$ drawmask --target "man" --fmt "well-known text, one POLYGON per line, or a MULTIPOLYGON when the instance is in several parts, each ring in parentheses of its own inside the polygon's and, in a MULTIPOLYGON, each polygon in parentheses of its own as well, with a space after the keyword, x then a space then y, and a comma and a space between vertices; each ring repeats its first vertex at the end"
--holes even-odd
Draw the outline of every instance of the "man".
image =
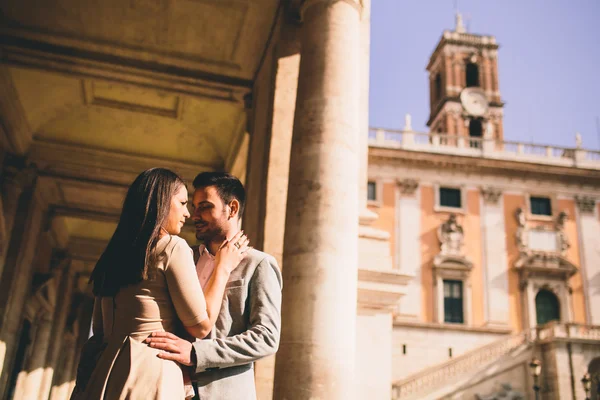
MULTIPOLYGON (((254 379, 254 361, 276 353, 279 344, 282 279, 275 259, 269 255, 251 248, 243 260, 230 275, 219 316, 212 331, 207 338, 191 343, 170 333, 156 332, 145 341, 154 347, 165 351, 158 356, 195 367, 195 375, 200 399, 222 400, 248 400, 256 398, 254 379)), ((192 201, 193 207, 193 219, 196 229, 196 238, 204 244, 193 248, 199 280, 203 288, 210 277, 214 267, 214 255, 223 241, 234 236, 239 230, 239 220, 245 205, 245 191, 240 181, 232 175, 220 172, 207 172, 198 174, 193 183, 195 190, 192 201)))

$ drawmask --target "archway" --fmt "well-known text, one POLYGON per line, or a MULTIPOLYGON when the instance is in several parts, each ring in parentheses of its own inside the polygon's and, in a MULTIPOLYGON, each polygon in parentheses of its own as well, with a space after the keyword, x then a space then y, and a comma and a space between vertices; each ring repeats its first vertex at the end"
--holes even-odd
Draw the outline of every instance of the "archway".
POLYGON ((536 311, 536 315, 537 325, 542 325, 547 323, 551 321, 560 321, 560 304, 558 298, 551 290, 543 289, 538 292, 535 299, 536 311))

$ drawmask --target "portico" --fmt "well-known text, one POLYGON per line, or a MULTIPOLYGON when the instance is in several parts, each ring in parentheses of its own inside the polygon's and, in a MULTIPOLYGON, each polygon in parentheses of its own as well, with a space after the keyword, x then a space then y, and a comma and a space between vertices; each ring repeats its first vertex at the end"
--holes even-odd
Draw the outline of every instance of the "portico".
MULTIPOLYGON (((391 330, 391 315, 409 277, 392 269, 388 235, 369 226, 375 217, 366 209, 368 103, 369 0, 216 1, 194 0, 153 4, 139 1, 79 2, 71 0, 51 1, 42 9, 29 0, 8 0, 1 5, 0 44, 0 180, 2 185, 0 231, 0 398, 65 400, 72 389, 79 349, 89 333, 92 298, 86 279, 115 228, 126 188, 140 171, 153 166, 165 166, 181 174, 189 183, 199 171, 224 170, 240 177, 248 189, 248 201, 243 224, 254 246, 275 256, 282 267, 284 279, 283 331, 278 361, 264 360, 255 365, 258 398, 299 399, 351 399, 356 393, 355 372, 364 368, 365 351, 355 339, 356 320, 369 319, 391 330), (360 258, 358 248, 382 249, 376 259, 360 258)), ((390 394, 390 381, 373 379, 360 385, 390 394)), ((371 350, 370 360, 389 357, 389 349, 384 346, 371 350)), ((192 229, 186 229, 182 236, 194 243, 192 229)), ((362 329, 360 337, 370 336, 369 328, 362 329)))

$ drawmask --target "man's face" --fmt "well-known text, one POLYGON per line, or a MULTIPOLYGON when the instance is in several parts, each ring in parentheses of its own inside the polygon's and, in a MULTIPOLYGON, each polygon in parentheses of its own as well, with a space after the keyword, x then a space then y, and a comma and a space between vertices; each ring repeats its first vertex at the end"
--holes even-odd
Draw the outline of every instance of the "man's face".
POLYGON ((193 210, 192 220, 194 221, 195 227, 196 238, 201 241, 206 242, 213 240, 224 240, 227 232, 230 210, 229 205, 225 205, 214 186, 195 189, 192 200, 193 210))

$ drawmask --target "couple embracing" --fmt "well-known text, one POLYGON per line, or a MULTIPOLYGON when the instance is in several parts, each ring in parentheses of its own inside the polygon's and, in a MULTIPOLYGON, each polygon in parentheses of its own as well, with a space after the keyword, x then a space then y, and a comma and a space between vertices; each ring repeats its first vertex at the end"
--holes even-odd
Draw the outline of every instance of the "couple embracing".
POLYGON ((191 249, 179 235, 186 219, 190 217, 187 188, 183 180, 173 172, 162 168, 153 168, 140 174, 128 190, 119 223, 114 234, 91 275, 95 300, 93 315, 93 335, 83 348, 72 399, 188 399, 194 397, 194 386, 201 400, 256 399, 253 364, 256 360, 276 353, 279 343, 282 278, 276 262, 273 257, 249 247, 248 239, 239 229, 239 220, 245 206, 245 189, 238 179, 226 173, 214 172, 201 173, 195 178, 191 209, 197 238, 202 244, 191 249))

